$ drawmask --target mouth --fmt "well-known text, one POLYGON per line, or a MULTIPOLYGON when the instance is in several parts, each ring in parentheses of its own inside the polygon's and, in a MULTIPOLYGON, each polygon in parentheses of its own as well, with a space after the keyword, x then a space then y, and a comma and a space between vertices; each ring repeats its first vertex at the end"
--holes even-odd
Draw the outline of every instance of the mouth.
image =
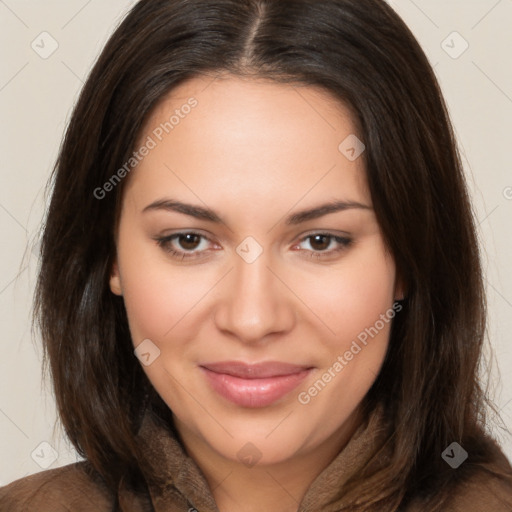
POLYGON ((199 366, 211 388, 224 398, 239 406, 253 408, 268 406, 285 396, 298 386, 311 372, 313 368, 309 366, 297 365, 281 362, 266 362, 251 364, 233 361, 209 363, 199 366))

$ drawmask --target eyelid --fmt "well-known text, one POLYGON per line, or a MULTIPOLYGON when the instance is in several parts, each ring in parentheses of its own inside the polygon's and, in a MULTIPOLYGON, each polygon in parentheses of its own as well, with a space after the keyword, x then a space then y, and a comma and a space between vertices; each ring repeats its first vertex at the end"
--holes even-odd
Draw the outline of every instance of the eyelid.
POLYGON ((349 232, 345 231, 340 231, 328 229, 323 230, 319 229, 309 231, 304 234, 300 235, 300 240, 317 235, 331 236, 333 238, 344 238, 349 239, 353 237, 349 232))

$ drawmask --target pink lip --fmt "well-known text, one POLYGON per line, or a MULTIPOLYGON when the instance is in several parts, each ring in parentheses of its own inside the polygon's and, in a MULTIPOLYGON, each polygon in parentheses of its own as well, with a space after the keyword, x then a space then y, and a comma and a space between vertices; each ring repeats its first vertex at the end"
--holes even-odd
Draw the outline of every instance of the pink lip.
POLYGON ((312 367, 301 366, 278 362, 270 362, 251 364, 233 361, 228 362, 210 363, 199 366, 212 388, 223 397, 240 406, 247 407, 263 407, 271 404, 281 398, 295 388, 311 371, 312 367))

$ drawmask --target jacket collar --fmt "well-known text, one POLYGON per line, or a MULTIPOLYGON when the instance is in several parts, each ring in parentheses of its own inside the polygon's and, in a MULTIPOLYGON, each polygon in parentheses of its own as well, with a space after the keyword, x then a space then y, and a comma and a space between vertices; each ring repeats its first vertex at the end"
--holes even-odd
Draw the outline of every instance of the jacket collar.
MULTIPOLYGON (((142 471, 147 476, 152 469, 158 476, 158 481, 151 481, 146 477, 149 490, 151 503, 155 512, 180 511, 196 510, 202 512, 219 512, 205 476, 192 458, 187 455, 174 429, 148 409, 145 413, 138 435, 144 454, 144 459, 141 463, 142 471)), ((382 444, 382 407, 373 411, 368 420, 360 425, 348 443, 323 471, 315 479, 306 492, 297 510, 301 512, 335 512, 344 504, 342 486, 357 472, 364 467, 382 444)), ((133 497, 128 494, 127 488, 120 489, 120 500, 133 502, 133 497)), ((146 509, 132 506, 126 510, 135 511, 146 509)))

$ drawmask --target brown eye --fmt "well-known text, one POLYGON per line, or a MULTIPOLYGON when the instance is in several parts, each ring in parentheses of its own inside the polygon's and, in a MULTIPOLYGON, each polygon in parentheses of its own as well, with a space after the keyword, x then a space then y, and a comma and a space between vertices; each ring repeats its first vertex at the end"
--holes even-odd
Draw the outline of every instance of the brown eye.
POLYGON ((338 255, 349 247, 352 243, 352 239, 347 237, 342 237, 329 233, 313 233, 302 238, 301 244, 307 243, 310 247, 303 247, 303 250, 312 258, 320 259, 332 257, 338 255))
POLYGON ((207 249, 209 240, 205 236, 198 233, 190 232, 183 232, 163 237, 155 237, 155 240, 160 247, 174 257, 181 260, 192 258, 198 258, 203 256, 207 249))
POLYGON ((332 236, 326 235, 318 234, 320 235, 314 235, 310 237, 311 242, 310 243, 312 248, 319 251, 323 251, 329 247, 332 236))
POLYGON ((182 249, 188 250, 190 251, 196 249, 202 237, 196 234, 192 233, 187 233, 185 234, 180 234, 177 238, 179 245, 182 249))

